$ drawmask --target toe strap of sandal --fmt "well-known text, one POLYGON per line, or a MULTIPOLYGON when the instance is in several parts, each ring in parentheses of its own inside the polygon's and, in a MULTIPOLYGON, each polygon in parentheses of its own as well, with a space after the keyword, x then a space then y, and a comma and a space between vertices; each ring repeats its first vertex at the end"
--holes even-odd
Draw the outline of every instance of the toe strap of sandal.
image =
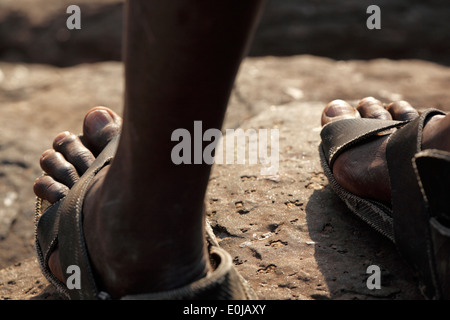
POLYGON ((396 129, 405 125, 410 121, 403 121, 385 120, 365 118, 358 118, 354 119, 345 119, 328 123, 322 129, 321 134, 321 143, 319 147, 319 151, 322 167, 331 187, 335 192, 346 204, 349 209, 357 216, 383 235, 394 242, 392 215, 391 208, 384 204, 373 199, 364 199, 353 194, 344 189, 335 179, 333 175, 333 163, 342 152, 359 144, 364 144, 373 139, 377 139, 390 134, 396 129))
POLYGON ((111 162, 116 151, 120 135, 116 135, 104 149, 91 166, 75 184, 71 189, 68 195, 56 203, 49 207, 37 218, 35 244, 39 263, 44 276, 62 293, 69 298, 74 299, 98 299, 98 292, 91 267, 83 232, 83 217, 82 213, 84 197, 92 180, 99 171, 105 166, 111 162), (78 267, 80 271, 80 276, 81 290, 73 289, 69 290, 66 285, 57 279, 51 272, 48 265, 50 255, 55 249, 57 245, 59 248, 60 264, 67 281, 69 275, 64 272, 70 267, 74 266, 78 267))
POLYGON ((322 150, 330 168, 332 168, 335 160, 342 152, 358 144, 363 143, 372 138, 376 138, 382 135, 390 133, 390 130, 396 128, 400 127, 408 123, 408 121, 383 120, 366 118, 358 118, 356 119, 345 119, 329 123, 323 127, 320 134, 322 139, 321 146, 322 150))
POLYGON ((435 277, 438 287, 437 298, 441 298, 446 300, 450 299, 450 198, 447 196, 450 182, 450 153, 437 150, 425 150, 415 156, 415 168, 419 177, 424 201, 427 203, 429 215, 429 225, 431 236, 432 247, 430 251, 434 259, 432 262, 435 273, 435 277))
POLYGON ((58 211, 61 201, 59 201, 52 205, 46 206, 45 210, 45 214, 42 214, 44 203, 42 199, 38 198, 36 205, 36 213, 35 246, 37 257, 41 271, 48 281, 57 287, 61 291, 66 294, 65 289, 60 283, 60 282, 51 272, 48 263, 51 254, 56 248, 58 241, 58 236, 59 218, 58 211))
MULTIPOLYGON (((393 133, 389 139, 386 152, 391 188, 394 238, 398 251, 417 272, 423 294, 430 299, 437 299, 442 298, 442 291, 441 280, 449 281, 448 277, 440 280, 436 267, 436 261, 440 260, 435 251, 436 240, 445 242, 448 249, 450 237, 445 238, 442 233, 438 234, 441 229, 434 226, 438 220, 434 219, 430 211, 430 199, 445 197, 444 189, 439 190, 430 186, 429 180, 445 182, 450 180, 442 176, 440 172, 444 167, 448 170, 449 166, 448 158, 440 162, 440 166, 435 168, 436 172, 432 173, 429 169, 435 155, 430 154, 425 151, 421 153, 422 135, 423 129, 427 121, 434 115, 443 114, 440 110, 429 109, 407 125, 393 133), (423 181, 427 181, 428 191, 423 189, 423 181)), ((447 265, 450 261, 448 256, 443 260, 447 265)))

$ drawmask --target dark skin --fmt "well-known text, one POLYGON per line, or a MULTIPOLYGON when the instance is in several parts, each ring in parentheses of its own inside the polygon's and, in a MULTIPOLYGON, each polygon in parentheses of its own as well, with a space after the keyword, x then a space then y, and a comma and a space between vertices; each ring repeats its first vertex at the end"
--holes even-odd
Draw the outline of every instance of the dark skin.
MULTIPOLYGON (((389 204, 391 200, 391 193, 388 170, 386 160, 386 147, 388 135, 359 146, 355 147, 342 153, 336 160, 332 169, 336 180, 341 186, 355 194, 360 196, 377 200, 389 204)), ((370 96, 361 100, 355 108, 346 102, 341 100, 332 101, 324 109, 321 120, 322 125, 335 121, 348 118, 371 118, 385 120, 411 120, 419 115, 418 111, 405 101, 392 102, 386 105, 370 96)), ((436 149, 450 151, 450 115, 443 116, 439 115, 429 120, 423 131, 422 149, 436 149)))
MULTIPOLYGON (((182 128, 192 131, 194 121, 201 119, 204 131, 210 128, 221 128, 229 96, 240 62, 244 56, 264 1, 182 1, 175 4, 153 0, 132 0, 127 3, 125 74, 126 97, 123 118, 104 107, 93 108, 87 113, 83 125, 83 144, 78 137, 68 132, 63 132, 56 137, 52 148, 44 152, 41 158, 41 166, 49 175, 37 179, 34 186, 36 195, 53 203, 64 196, 113 136, 121 129, 121 138, 114 162, 100 171, 89 188, 83 208, 85 238, 100 288, 117 298, 127 294, 154 292, 180 287, 203 277, 211 270, 205 245, 203 203, 211 167, 205 164, 175 166, 171 160, 171 134, 175 129, 182 128)), ((337 160, 333 169, 337 180, 347 189, 357 194, 385 201, 391 200, 385 160, 385 137, 377 141, 345 152, 337 160)), ((370 99, 363 99, 357 111, 345 102, 337 101, 330 103, 323 112, 322 124, 347 117, 391 117, 395 119, 416 116, 418 112, 405 102, 391 104, 387 112, 380 103, 370 99)), ((436 116, 425 126, 423 147, 450 150, 450 118, 436 116)), ((50 257, 50 268, 57 278, 64 281, 57 249, 50 257)))
MULTIPOLYGON (((230 93, 240 64, 245 55, 263 7, 263 0, 187 1, 129 0, 126 6, 126 21, 124 61, 125 65, 125 102, 121 138, 114 162, 99 173, 91 186, 84 205, 84 228, 88 250, 102 290, 109 292, 115 298, 128 294, 162 291, 180 287, 205 276, 210 270, 204 239, 204 221, 203 204, 211 166, 206 164, 176 166, 171 159, 171 150, 176 143, 171 141, 172 132, 180 127, 190 130, 192 135, 194 121, 201 120, 203 129, 221 128, 230 93)), ((37 195, 54 200, 65 193, 77 177, 65 163, 65 170, 60 170, 58 163, 71 159, 71 154, 80 153, 81 145, 73 135, 63 133, 57 137, 60 141, 54 144, 54 151, 47 151, 41 160, 42 166, 51 176, 36 182, 35 191, 37 195)), ((95 133, 90 136, 86 131, 92 130, 90 122, 85 121, 85 133, 89 147, 99 151, 104 143, 96 144, 93 140, 99 140, 95 133)), ((50 269, 62 280, 62 271, 59 265, 58 251, 50 257, 50 269)), ((102 110, 94 119, 108 115, 115 119, 121 119, 110 111, 102 110)), ((91 162, 95 152, 86 158, 91 162)), ((107 141, 108 130, 103 134, 107 141)), ((80 173, 84 168, 77 168, 80 173)))

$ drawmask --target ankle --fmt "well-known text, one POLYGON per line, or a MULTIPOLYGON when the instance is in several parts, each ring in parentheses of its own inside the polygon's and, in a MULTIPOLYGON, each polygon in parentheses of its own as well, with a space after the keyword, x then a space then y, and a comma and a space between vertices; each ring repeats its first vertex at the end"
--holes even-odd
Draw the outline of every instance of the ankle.
MULTIPOLYGON (((128 254, 113 254, 107 258, 103 257, 99 263, 95 269, 95 274, 99 284, 100 290, 107 292, 115 299, 123 297, 125 295, 167 291, 183 287, 203 278, 210 272, 209 256, 206 253, 199 256, 187 255, 185 251, 178 259, 174 259, 163 254, 158 254, 150 253, 152 249, 140 250, 127 248, 128 254), (145 255, 138 253, 139 257, 133 256, 133 251, 147 252, 145 255)), ((112 252, 118 252, 116 246, 112 252)), ((165 250, 167 253, 171 250, 165 250)))

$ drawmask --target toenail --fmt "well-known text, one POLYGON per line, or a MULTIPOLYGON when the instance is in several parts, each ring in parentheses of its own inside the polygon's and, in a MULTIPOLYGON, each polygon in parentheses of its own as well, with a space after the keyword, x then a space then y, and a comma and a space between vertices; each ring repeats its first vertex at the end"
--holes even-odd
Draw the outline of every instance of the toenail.
POLYGON ((102 129, 107 125, 112 122, 113 122, 113 118, 111 116, 107 111, 103 110, 94 110, 87 115, 85 120, 86 128, 89 134, 90 133, 94 133, 97 131, 102 129))
POLYGON ((327 105, 325 112, 326 116, 331 117, 339 116, 340 115, 353 113, 355 112, 353 108, 346 102, 342 100, 334 100, 327 105))
POLYGON ((360 103, 364 104, 362 103, 370 103, 370 104, 374 103, 378 103, 381 102, 377 99, 373 97, 366 97, 362 99, 361 98, 360 103))
POLYGON ((63 132, 57 135, 54 140, 54 143, 57 144, 61 143, 62 140, 66 138, 66 137, 70 135, 70 132, 66 131, 64 132, 63 132))
POLYGON ((53 153, 53 150, 49 149, 49 150, 44 151, 41 156, 41 159, 44 159, 48 156, 53 153))
POLYGON ((49 149, 45 151, 42 154, 40 159, 41 163, 53 158, 53 157, 58 156, 58 153, 53 149, 49 149))

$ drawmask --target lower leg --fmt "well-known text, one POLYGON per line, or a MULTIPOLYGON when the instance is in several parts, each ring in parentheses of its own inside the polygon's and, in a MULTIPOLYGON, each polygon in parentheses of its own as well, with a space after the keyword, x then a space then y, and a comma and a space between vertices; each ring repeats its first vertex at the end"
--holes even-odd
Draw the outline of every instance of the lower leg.
POLYGON ((174 5, 166 2, 132 0, 127 3, 127 23, 125 61, 126 93, 122 135, 116 156, 108 171, 100 174, 85 202, 84 211, 96 214, 86 214, 84 226, 88 247, 95 269, 102 279, 104 287, 117 296, 121 294, 163 290, 183 285, 205 275, 209 268, 203 237, 204 224, 203 203, 211 166, 205 165, 174 165, 171 159, 171 134, 175 129, 184 128, 192 132, 194 120, 201 120, 204 130, 211 128, 221 128, 228 99, 237 70, 244 55, 262 5, 262 1, 227 1, 213 2, 204 0, 195 2, 179 1, 174 5))

